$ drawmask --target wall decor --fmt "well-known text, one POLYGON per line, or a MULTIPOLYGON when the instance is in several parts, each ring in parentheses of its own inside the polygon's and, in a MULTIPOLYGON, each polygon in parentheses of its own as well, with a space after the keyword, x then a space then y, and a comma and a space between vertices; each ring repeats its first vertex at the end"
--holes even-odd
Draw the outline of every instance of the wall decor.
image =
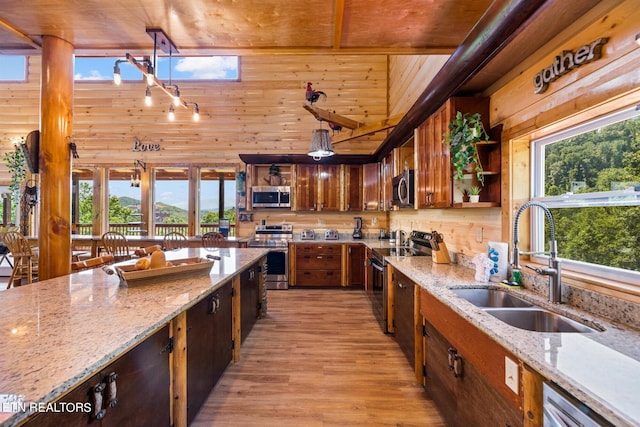
POLYGON ((574 52, 570 51, 563 51, 555 57, 553 63, 536 74, 533 79, 533 82, 536 94, 540 94, 546 91, 549 84, 578 66, 583 65, 596 60, 600 58, 602 46, 608 41, 608 38, 600 38, 590 43, 582 46, 574 52))
POLYGON ((143 143, 136 137, 135 136, 133 144, 132 149, 133 152, 154 151, 160 151, 160 144, 156 143, 151 143, 147 144, 143 143))

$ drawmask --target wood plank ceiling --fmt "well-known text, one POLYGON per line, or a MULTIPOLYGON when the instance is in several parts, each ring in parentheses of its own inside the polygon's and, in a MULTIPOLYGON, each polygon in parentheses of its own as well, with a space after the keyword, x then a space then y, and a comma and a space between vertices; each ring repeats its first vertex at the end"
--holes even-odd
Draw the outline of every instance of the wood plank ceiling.
MULTIPOLYGON (((136 158, 153 163, 238 163, 238 154, 306 154, 312 130, 319 126, 314 117, 302 108, 306 81, 328 93, 328 101, 319 107, 366 125, 386 122, 391 112, 408 112, 389 103, 390 59, 397 55, 451 55, 491 5, 492 0, 307 0, 303 2, 284 0, 185 0, 169 2, 162 0, 112 0, 108 2, 93 0, 3 0, 0 10, 0 54, 30 54, 28 84, 0 85, 5 104, 0 103, 0 142, 17 135, 24 135, 38 126, 40 55, 41 35, 58 36, 74 45, 76 56, 124 57, 125 51, 134 55, 151 55, 154 43, 144 29, 158 26, 167 33, 183 55, 241 55, 239 82, 201 81, 180 81, 182 96, 200 105, 201 121, 195 124, 184 113, 172 123, 166 121, 167 104, 154 91, 154 107, 148 108, 141 102, 145 87, 142 80, 115 87, 111 81, 75 83, 73 135, 81 156, 74 164, 104 164, 119 160, 130 165, 136 158), (134 140, 162 145, 161 152, 135 153, 131 147, 134 140)), ((483 91, 536 48, 531 32, 525 32, 500 61, 493 61, 475 83, 470 80, 463 89, 476 94, 483 91)), ((553 17, 552 24, 531 25, 542 44, 591 7, 595 0, 577 0, 557 14, 549 4, 564 4, 563 0, 549 0, 546 8, 553 17)), ((350 139, 334 146, 338 154, 369 155, 376 152, 389 130, 350 139)), ((400 79, 413 80, 416 76, 400 75, 400 79)), ((506 5, 514 0, 495 0, 506 5)))

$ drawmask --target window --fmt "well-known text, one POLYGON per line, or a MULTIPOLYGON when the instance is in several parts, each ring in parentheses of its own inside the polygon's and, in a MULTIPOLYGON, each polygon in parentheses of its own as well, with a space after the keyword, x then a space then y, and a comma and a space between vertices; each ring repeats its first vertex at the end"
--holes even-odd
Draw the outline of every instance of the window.
POLYGON ((6 55, 0 55, 0 62, 2 63, 2 67, 0 67, 0 81, 26 81, 27 73, 27 65, 26 56, 6 55))
POLYGON ((229 235, 235 235, 235 226, 236 222, 235 209, 235 171, 215 169, 206 169, 202 168, 200 172, 199 211, 200 235, 210 231, 218 231, 220 218, 226 219, 230 221, 229 231, 229 235))
MULTIPOLYGON (((187 56, 170 58, 164 56, 156 58, 156 76, 165 82, 172 80, 239 80, 239 61, 237 56, 205 56, 199 57, 187 56)), ((115 62, 119 59, 124 59, 124 55, 120 57, 75 57, 75 73, 74 77, 76 81, 112 81, 115 62)), ((142 73, 128 62, 121 62, 120 67, 122 80, 139 81, 143 79, 142 73)), ((137 56, 141 60, 144 56, 137 56)), ((25 68, 23 64, 23 72, 25 68)))
POLYGON ((91 169, 74 169, 72 172, 72 234, 92 235, 93 227, 92 223, 93 217, 93 174, 91 169))
MULTIPOLYGON (((534 199, 547 205, 553 214, 559 256, 564 260, 563 267, 610 279, 639 284, 640 278, 640 110, 632 108, 533 142, 534 199)), ((532 222, 532 245, 534 251, 541 251, 549 246, 544 242, 549 232, 545 228, 543 215, 534 215, 532 222)))
POLYGON ((189 183, 188 168, 154 168, 154 172, 155 176, 153 194, 154 199, 153 208, 153 220, 155 228, 155 236, 163 236, 170 232, 179 232, 185 235, 188 235, 188 207, 189 183))
POLYGON ((141 195, 141 187, 135 187, 131 186, 132 179, 136 171, 132 168, 115 168, 109 170, 109 179, 108 184, 109 198, 108 205, 109 209, 108 228, 109 231, 116 231, 126 235, 144 235, 147 230, 142 230, 141 195))

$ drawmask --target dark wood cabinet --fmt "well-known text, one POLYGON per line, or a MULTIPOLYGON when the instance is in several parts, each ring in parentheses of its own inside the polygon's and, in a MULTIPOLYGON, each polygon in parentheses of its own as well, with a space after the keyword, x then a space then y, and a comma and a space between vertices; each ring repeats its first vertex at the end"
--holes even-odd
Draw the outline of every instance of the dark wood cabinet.
POLYGON ((345 181, 345 202, 344 211, 362 211, 364 206, 363 199, 363 165, 344 165, 345 181))
POLYGON ((363 164, 363 210, 368 211, 376 211, 381 210, 380 180, 381 172, 380 163, 363 164))
POLYGON ((248 335, 255 324, 259 316, 261 299, 259 293, 259 280, 261 272, 260 265, 255 263, 253 266, 241 273, 240 279, 241 321, 241 342, 243 342, 248 335))
POLYGON ((295 253, 295 286, 340 286, 342 279, 342 253, 340 244, 296 244, 295 253))
MULTIPOLYGON (((449 149, 443 142, 444 137, 449 131, 447 127, 458 111, 464 113, 480 113, 487 130, 489 125, 489 99, 482 97, 454 97, 445 102, 441 107, 416 129, 415 136, 416 163, 415 167, 417 208, 476 207, 497 206, 500 202, 500 170, 501 158, 499 140, 488 144, 478 144, 478 150, 481 163, 485 172, 485 185, 481 193, 481 204, 458 203, 454 204, 454 184, 449 149)), ((476 178, 470 174, 468 186, 478 185, 476 178)))
POLYGON ((411 366, 415 367, 415 334, 414 301, 415 283, 404 275, 395 270, 393 273, 393 283, 394 287, 393 298, 393 316, 394 336, 397 342, 411 366))
POLYGON ((296 166, 295 199, 295 209, 299 211, 340 211, 340 165, 310 165, 302 164, 296 166))
POLYGON ((366 265, 365 246, 361 244, 347 244, 347 286, 364 288, 365 284, 365 269, 366 265))
POLYGON ((519 373, 522 369, 522 363, 511 354, 485 334, 423 289, 420 292, 420 313, 424 320, 424 382, 427 393, 434 401, 447 421, 447 425, 457 426, 478 425, 499 425, 520 426, 524 424, 521 393, 513 391, 505 385, 505 358, 509 358, 518 365, 519 373))
POLYGON ((232 282, 227 282, 206 298, 195 305, 187 311, 187 418, 189 423, 194 419, 202 405, 232 359, 233 354, 232 345, 232 282))
POLYGON ((84 404, 83 408, 91 409, 88 413, 83 410, 39 413, 25 422, 27 426, 142 426, 159 426, 171 424, 171 414, 169 354, 171 350, 168 324, 91 377, 56 402, 73 405, 84 404))

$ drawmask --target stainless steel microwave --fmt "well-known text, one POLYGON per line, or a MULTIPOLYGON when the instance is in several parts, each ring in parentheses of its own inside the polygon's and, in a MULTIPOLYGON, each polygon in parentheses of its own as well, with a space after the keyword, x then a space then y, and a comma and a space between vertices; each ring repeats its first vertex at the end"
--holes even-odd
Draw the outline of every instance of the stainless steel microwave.
POLYGON ((291 203, 290 197, 291 191, 291 186, 254 186, 252 189, 252 206, 255 208, 291 208, 291 203))
POLYGON ((405 207, 414 206, 414 170, 405 169, 402 174, 392 178, 392 205, 396 206, 405 207))

